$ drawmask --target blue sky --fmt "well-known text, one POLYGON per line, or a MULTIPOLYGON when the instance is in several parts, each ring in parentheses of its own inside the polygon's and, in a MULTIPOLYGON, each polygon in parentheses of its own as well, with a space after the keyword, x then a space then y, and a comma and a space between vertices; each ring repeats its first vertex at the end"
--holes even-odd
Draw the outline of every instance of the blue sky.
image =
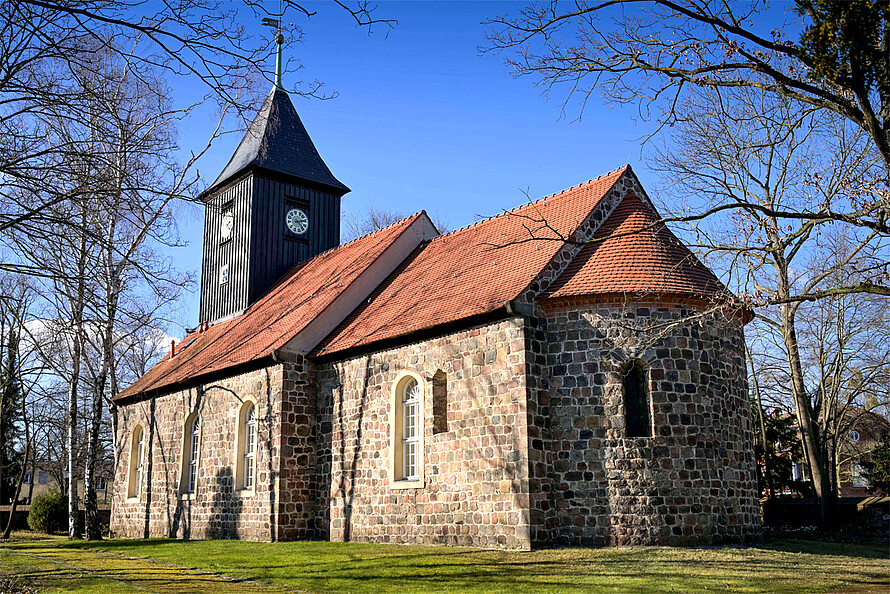
MULTIPOLYGON (((424 209, 446 221, 452 229, 472 223, 475 217, 494 215, 532 198, 548 195, 630 163, 658 204, 658 178, 648 170, 639 142, 652 126, 636 120, 636 107, 610 108, 595 94, 578 122, 578 105, 571 105, 564 116, 561 111, 562 94, 545 100, 531 79, 514 79, 498 55, 479 55, 478 46, 483 43, 484 19, 520 8, 522 3, 482 2, 382 2, 376 15, 400 21, 388 34, 379 26, 371 36, 331 3, 308 3, 319 14, 299 22, 305 33, 304 43, 286 45, 285 53, 301 61, 303 69, 285 79, 285 87, 299 78, 320 80, 340 96, 328 101, 293 96, 294 103, 318 149, 335 175, 353 190, 343 200, 344 212, 365 210, 370 203, 378 208, 410 213, 424 209)), ((180 234, 189 245, 171 251, 178 268, 200 273, 203 209, 189 205, 180 219, 180 234)), ((203 177, 213 180, 225 165, 241 137, 236 133, 216 142, 199 166, 203 177)), ((194 117, 183 134, 182 148, 199 151, 213 122, 209 110, 194 117)), ((196 291, 183 299, 182 324, 193 325, 197 322, 198 297, 196 291)), ((245 26, 272 39, 252 15, 245 15, 245 26)), ((171 333, 181 335, 182 329, 170 328, 171 333)))

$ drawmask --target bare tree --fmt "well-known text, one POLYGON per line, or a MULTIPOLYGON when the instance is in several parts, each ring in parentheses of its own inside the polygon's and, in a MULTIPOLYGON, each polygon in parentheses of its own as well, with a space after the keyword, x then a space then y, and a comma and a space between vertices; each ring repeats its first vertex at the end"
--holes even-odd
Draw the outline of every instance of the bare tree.
POLYGON ((172 157, 177 149, 174 124, 180 114, 170 106, 168 88, 151 72, 134 73, 114 52, 108 52, 90 77, 96 112, 102 114, 101 123, 94 129, 99 169, 93 188, 91 207, 95 222, 97 286, 89 302, 92 331, 86 334, 91 353, 96 353, 99 363, 87 366, 93 380, 84 479, 86 523, 86 538, 100 539, 95 483, 95 470, 100 451, 100 433, 106 404, 113 407, 111 399, 117 386, 112 368, 116 366, 120 337, 143 325, 159 321, 155 313, 167 303, 174 302, 186 279, 153 253, 150 243, 173 241, 172 204, 176 198, 187 193, 196 180, 187 175, 200 154, 194 156, 182 167, 172 157), (137 292, 150 297, 136 298, 137 292))
POLYGON ((33 459, 33 435, 30 411, 35 395, 39 393, 39 384, 43 371, 35 360, 33 347, 27 340, 27 330, 33 297, 32 288, 23 279, 4 276, 0 280, 0 332, 4 342, 0 356, 0 409, 3 413, 0 422, 0 449, 4 463, 0 471, 0 479, 6 487, 10 482, 14 485, 10 501, 10 512, 1 538, 8 539, 11 531, 13 519, 20 497, 24 479, 29 470, 29 461, 33 459), (19 466, 12 482, 7 479, 7 473, 19 466), (15 425, 16 431, 7 430, 11 425, 15 425), (8 464, 14 460, 16 464, 8 464))
MULTIPOLYGON (((772 16, 783 9, 786 24, 767 35, 761 34, 766 2, 725 2, 709 0, 620 0, 562 3, 554 1, 529 4, 515 13, 491 19, 485 51, 503 52, 516 75, 533 77, 548 93, 562 93, 568 102, 577 97, 583 106, 596 90, 614 102, 638 105, 642 116, 656 118, 659 130, 684 118, 679 110, 687 93, 696 89, 728 90, 744 89, 797 104, 798 109, 833 114, 862 132, 876 153, 884 171, 859 185, 856 200, 837 204, 818 201, 792 206, 757 206, 762 214, 779 220, 820 222, 830 220, 858 226, 886 235, 890 232, 890 193, 887 186, 890 168, 890 60, 888 56, 890 14, 885 3, 801 0, 773 9, 772 16), (786 28, 800 32, 797 41, 784 36, 786 28)), ((723 209, 746 209, 744 205, 728 204, 723 209)))
MULTIPOLYGON (((776 213, 800 211, 815 203, 844 207, 853 204, 864 181, 875 177, 883 162, 865 133, 834 114, 807 106, 782 96, 766 95, 753 88, 742 87, 735 89, 697 89, 674 108, 674 137, 653 158, 653 166, 671 180, 673 193, 690 197, 675 213, 674 220, 687 220, 688 233, 701 253, 728 272, 727 281, 759 316, 753 328, 775 338, 766 340, 781 356, 767 362, 793 403, 816 496, 822 505, 822 520, 829 523, 834 490, 832 453, 839 414, 844 408, 839 390, 828 391, 825 377, 812 378, 814 363, 806 359, 805 345, 827 345, 825 332, 838 323, 824 316, 818 333, 808 323, 817 307, 833 307, 865 295, 890 293, 886 276, 888 256, 887 236, 878 231, 830 219, 803 218, 791 220, 776 213), (725 208, 726 216, 686 217, 683 212, 719 212, 725 208), (813 331, 806 342, 800 336, 805 325, 813 331)), ((851 361, 849 352, 840 348, 836 364, 851 361)), ((762 390, 765 377, 758 377, 754 387, 762 390)), ((763 369, 754 368, 754 374, 766 376, 763 369)))
MULTIPOLYGON (((304 36, 299 20, 311 18, 316 12, 298 2, 287 0, 276 5, 277 11, 271 13, 262 2, 251 0, 235 3, 221 3, 214 0, 175 0, 158 4, 144 0, 113 2, 90 0, 63 2, 52 0, 0 1, 0 185, 0 233, 32 231, 33 227, 77 225, 77 221, 57 217, 50 207, 79 200, 84 186, 71 186, 59 192, 46 192, 42 182, 53 175, 77 175, 67 155, 89 150, 89 139, 51 134, 61 111, 75 121, 82 98, 79 89, 69 83, 72 73, 88 71, 111 52, 134 73, 160 71, 168 78, 183 77, 199 81, 224 112, 234 111, 244 123, 261 89, 255 83, 257 76, 266 76, 264 66, 274 47, 271 39, 251 37, 241 23, 246 18, 269 17, 296 42, 304 36)), ((390 29, 396 21, 374 18, 374 6, 362 0, 355 2, 338 1, 332 4, 351 14, 357 24, 370 30, 376 25, 390 29)), ((319 80, 294 84, 294 92, 328 98, 319 80)), ((0 258, 0 269, 40 275, 41 268, 0 258)), ((285 68, 293 72, 301 66, 292 60, 285 68)))

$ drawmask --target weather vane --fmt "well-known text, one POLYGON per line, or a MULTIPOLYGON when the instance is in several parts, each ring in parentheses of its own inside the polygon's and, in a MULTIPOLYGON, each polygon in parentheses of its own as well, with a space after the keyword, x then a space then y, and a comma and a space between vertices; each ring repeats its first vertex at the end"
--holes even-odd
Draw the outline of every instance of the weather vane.
POLYGON ((281 31, 281 21, 278 19, 273 19, 268 17, 264 17, 261 24, 274 28, 277 32, 275 39, 277 46, 276 68, 275 87, 279 89, 284 90, 282 83, 282 72, 283 66, 282 53, 282 49, 284 41, 284 37, 281 31))

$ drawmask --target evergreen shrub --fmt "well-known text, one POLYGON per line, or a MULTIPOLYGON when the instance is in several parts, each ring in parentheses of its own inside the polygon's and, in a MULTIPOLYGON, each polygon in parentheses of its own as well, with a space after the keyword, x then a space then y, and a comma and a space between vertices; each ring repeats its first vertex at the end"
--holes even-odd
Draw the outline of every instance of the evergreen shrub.
POLYGON ((59 491, 52 491, 36 497, 32 502, 27 520, 29 527, 33 530, 49 534, 68 529, 67 496, 59 491))

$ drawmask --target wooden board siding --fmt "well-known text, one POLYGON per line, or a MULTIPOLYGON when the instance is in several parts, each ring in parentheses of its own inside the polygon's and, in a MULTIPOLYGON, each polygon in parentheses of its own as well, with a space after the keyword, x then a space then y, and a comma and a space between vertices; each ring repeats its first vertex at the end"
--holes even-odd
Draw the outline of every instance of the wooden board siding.
POLYGON ((249 268, 248 255, 252 229, 251 220, 251 204, 253 192, 254 176, 248 175, 208 201, 205 211, 204 238, 199 321, 207 320, 214 321, 247 308, 249 268), (234 224, 232 238, 224 243, 220 242, 220 225, 222 208, 231 202, 234 209, 234 224), (219 284, 220 265, 229 264, 229 281, 224 285, 219 284))
POLYGON ((298 263, 339 245, 340 219, 340 198, 329 193, 251 173, 206 202, 201 292, 200 320, 216 321, 241 312, 257 300, 289 270, 298 263), (309 230, 301 237, 295 237, 286 232, 285 216, 289 199, 305 209, 309 218, 309 230), (232 239, 220 244, 220 223, 223 208, 229 203, 233 205, 235 222, 232 239), (220 266, 227 263, 229 267, 229 281, 224 285, 219 284, 220 266))
POLYGON ((309 259, 322 252, 339 245, 339 198, 327 193, 276 180, 256 176, 254 186, 253 229, 249 268, 250 274, 248 301, 252 303, 261 296, 297 263, 309 259), (285 219, 288 200, 295 200, 306 212, 309 218, 309 229, 303 236, 297 237, 287 232, 285 219))

